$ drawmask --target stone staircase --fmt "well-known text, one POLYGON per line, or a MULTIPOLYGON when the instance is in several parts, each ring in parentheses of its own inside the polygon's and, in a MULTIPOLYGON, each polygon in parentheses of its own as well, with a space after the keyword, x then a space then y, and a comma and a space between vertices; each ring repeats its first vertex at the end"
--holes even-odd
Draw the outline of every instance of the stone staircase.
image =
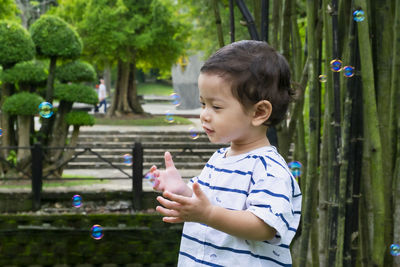
MULTIPOLYGON (((124 154, 133 154, 134 142, 141 142, 143 149, 143 169, 145 173, 153 164, 164 169, 164 152, 167 151, 171 152, 176 168, 183 172, 182 176, 193 176, 193 173, 199 173, 211 155, 218 149, 225 146, 224 144, 211 144, 204 133, 199 133, 198 138, 192 139, 188 131, 116 131, 84 131, 80 133, 78 144, 79 148, 90 147, 93 154, 87 151, 68 163, 66 170, 81 169, 95 170, 104 169, 113 169, 110 163, 128 172, 133 168, 124 162, 124 154)), ((132 164, 135 164, 134 159, 132 164)))

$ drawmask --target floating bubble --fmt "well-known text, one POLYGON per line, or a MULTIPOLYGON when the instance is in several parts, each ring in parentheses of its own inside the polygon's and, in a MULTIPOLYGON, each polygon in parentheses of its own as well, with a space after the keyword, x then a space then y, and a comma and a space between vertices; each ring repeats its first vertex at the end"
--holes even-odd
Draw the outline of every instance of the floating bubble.
POLYGON ((319 76, 319 80, 322 84, 323 83, 327 82, 327 75, 322 74, 320 75, 319 76))
POLYGON ((91 237, 96 240, 102 239, 104 235, 103 229, 100 225, 96 224, 92 226, 91 231, 91 237))
POLYGON ((169 112, 171 111, 166 111, 166 115, 165 120, 169 123, 173 123, 175 120, 173 116, 173 113, 169 112))
POLYGON ((392 244, 390 247, 390 251, 391 255, 396 256, 400 256, 400 245, 398 244, 392 244))
POLYGON ((53 107, 51 103, 47 102, 42 102, 39 106, 39 115, 44 118, 50 118, 53 114, 53 107))
POLYGON ((343 72, 344 76, 349 78, 350 77, 354 76, 354 67, 350 66, 346 66, 344 67, 343 68, 343 72))
POLYGON ((73 207, 78 208, 82 206, 82 197, 79 195, 74 195, 72 198, 72 203, 73 207))
POLYGON ((331 68, 332 71, 336 72, 340 72, 342 69, 342 61, 338 59, 335 59, 330 62, 331 68))
POLYGON ((301 163, 297 161, 293 161, 293 162, 288 163, 288 167, 290 168, 292 175, 296 178, 300 177, 301 175, 301 171, 302 165, 301 163))
POLYGON ((189 130, 190 138, 193 140, 195 140, 199 138, 199 133, 194 127, 190 127, 189 130))
POLYGON ((3 130, 4 129, 0 128, 0 138, 3 134, 3 130))
POLYGON ((132 155, 130 154, 124 154, 123 157, 123 163, 127 166, 132 166, 132 155))
POLYGON ((353 13, 353 17, 354 21, 359 22, 364 21, 365 17, 365 14, 363 10, 355 10, 353 13))
POLYGON ((176 94, 177 93, 172 93, 170 96, 172 104, 176 106, 179 106, 181 103, 181 99, 180 95, 176 94))
POLYGON ((149 182, 153 187, 155 185, 156 179, 156 178, 153 172, 148 172, 144 177, 148 183, 149 182))

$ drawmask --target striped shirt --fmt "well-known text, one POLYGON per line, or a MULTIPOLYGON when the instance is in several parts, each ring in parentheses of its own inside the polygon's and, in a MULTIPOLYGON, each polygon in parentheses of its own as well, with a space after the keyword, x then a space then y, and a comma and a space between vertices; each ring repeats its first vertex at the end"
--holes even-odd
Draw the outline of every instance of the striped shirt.
POLYGON ((184 267, 195 266, 291 266, 292 261, 289 246, 296 232, 300 220, 302 196, 298 185, 287 166, 285 161, 273 146, 266 146, 240 155, 225 157, 225 153, 230 148, 223 148, 216 151, 205 166, 200 175, 191 179, 187 185, 192 186, 196 180, 212 204, 233 210, 247 210, 251 212, 277 231, 275 237, 271 240, 260 241, 246 240, 227 234, 200 223, 188 222, 184 223, 178 262, 178 266, 184 267))

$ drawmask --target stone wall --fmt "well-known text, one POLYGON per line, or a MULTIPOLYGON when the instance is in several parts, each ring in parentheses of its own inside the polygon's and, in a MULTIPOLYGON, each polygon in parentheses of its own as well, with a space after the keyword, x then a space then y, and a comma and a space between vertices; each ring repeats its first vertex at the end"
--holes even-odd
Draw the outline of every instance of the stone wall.
POLYGON ((161 215, 139 213, 135 214, 68 214, 46 215, 22 214, 0 215, 0 266, 24 266, 35 265, 50 266, 60 264, 76 265, 85 264, 99 265, 104 264, 134 264, 134 266, 176 266, 178 255, 180 238, 182 229, 182 224, 167 224, 162 222, 161 215), (104 237, 98 241, 91 237, 90 229, 95 223, 102 226, 104 230, 104 237))

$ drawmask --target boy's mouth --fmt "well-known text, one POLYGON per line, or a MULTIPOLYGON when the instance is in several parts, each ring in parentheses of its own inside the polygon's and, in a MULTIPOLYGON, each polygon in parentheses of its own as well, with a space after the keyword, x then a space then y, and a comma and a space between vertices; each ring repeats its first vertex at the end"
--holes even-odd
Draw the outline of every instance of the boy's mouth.
POLYGON ((203 127, 203 128, 207 135, 208 134, 215 132, 214 131, 204 126, 203 127))

